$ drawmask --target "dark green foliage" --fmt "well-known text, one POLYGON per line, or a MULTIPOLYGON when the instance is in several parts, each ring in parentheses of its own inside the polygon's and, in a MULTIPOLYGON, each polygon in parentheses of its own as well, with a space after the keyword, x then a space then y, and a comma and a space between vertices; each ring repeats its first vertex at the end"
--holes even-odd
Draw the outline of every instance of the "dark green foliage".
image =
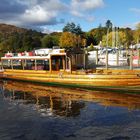
POLYGON ((47 35, 43 37, 41 41, 42 43, 42 47, 45 48, 52 48, 54 44, 53 45, 53 40, 52 36, 48 35, 47 35))
POLYGON ((60 34, 58 33, 53 33, 49 35, 45 35, 41 40, 42 46, 44 48, 52 48, 54 46, 59 46, 59 44, 60 34))
POLYGON ((80 26, 81 25, 77 25, 76 27, 75 23, 71 22, 72 23, 68 23, 64 26, 63 31, 64 32, 69 32, 73 33, 77 35, 79 35, 83 34, 82 30, 80 26))
POLYGON ((125 45, 130 46, 132 44, 134 44, 134 40, 133 42, 134 39, 132 30, 130 28, 126 28, 124 32, 125 32, 126 36, 127 44, 125 45))
POLYGON ((87 42, 87 46, 90 46, 91 42, 93 44, 97 44, 97 43, 93 35, 89 32, 89 34, 88 32, 86 36, 87 42))
POLYGON ((0 47, 1 53, 4 53, 10 51, 15 53, 18 52, 26 51, 30 51, 36 48, 40 48, 41 46, 41 41, 40 41, 43 36, 43 34, 36 31, 24 29, 13 26, 3 24, 1 25, 0 26, 1 31, 0 34, 0 47))
POLYGON ((44 48, 49 47, 47 48, 52 48, 54 46, 58 46, 59 44, 59 40, 62 33, 58 33, 56 32, 49 34, 51 35, 46 35, 42 33, 32 30, 30 30, 24 29, 9 25, 4 24, 0 24, 0 55, 9 51, 12 52, 17 53, 15 52, 31 51, 35 49, 44 48))
POLYGON ((99 41, 102 41, 102 37, 106 34, 106 27, 101 27, 101 25, 97 28, 93 29, 87 33, 87 46, 89 46, 92 42, 92 44, 97 45, 101 42, 99 41))
POLYGON ((108 29, 112 29, 113 24, 112 23, 110 20, 107 20, 106 23, 106 28, 108 29))

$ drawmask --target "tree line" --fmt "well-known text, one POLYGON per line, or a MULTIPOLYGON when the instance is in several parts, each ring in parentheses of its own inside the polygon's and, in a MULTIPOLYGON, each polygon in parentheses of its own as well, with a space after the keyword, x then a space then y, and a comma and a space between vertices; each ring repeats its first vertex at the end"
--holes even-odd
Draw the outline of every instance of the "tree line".
POLYGON ((31 30, 29 30, 22 32, 13 32, 13 33, 9 35, 4 35, 1 31, 0 34, 0 49, 1 53, 4 53, 8 51, 15 52, 31 51, 32 50, 42 48, 51 48, 54 46, 60 46, 61 48, 65 48, 67 49, 76 47, 85 48, 89 46, 93 47, 95 45, 99 45, 103 47, 109 46, 118 47, 122 46, 123 47, 128 47, 132 44, 136 44, 140 42, 140 23, 138 23, 135 30, 133 30, 130 28, 125 28, 113 27, 113 23, 109 20, 108 19, 103 27, 101 24, 96 28, 92 29, 91 30, 87 32, 83 32, 80 26, 72 22, 65 25, 62 32, 54 32, 50 34, 43 34, 39 32, 31 30))

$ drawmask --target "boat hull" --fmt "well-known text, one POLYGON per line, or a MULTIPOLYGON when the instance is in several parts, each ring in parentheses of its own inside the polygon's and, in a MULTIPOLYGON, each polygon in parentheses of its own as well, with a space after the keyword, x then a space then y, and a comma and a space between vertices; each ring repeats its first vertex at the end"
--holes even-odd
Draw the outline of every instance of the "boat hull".
POLYGON ((93 73, 81 73, 73 72, 72 74, 63 72, 57 72, 51 73, 44 71, 20 70, 5 70, 1 76, 2 79, 11 79, 15 80, 28 81, 40 83, 65 85, 70 85, 76 87, 87 87, 85 88, 99 86, 105 87, 112 86, 116 87, 133 86, 140 86, 140 70, 112 70, 104 71, 100 70, 93 73))

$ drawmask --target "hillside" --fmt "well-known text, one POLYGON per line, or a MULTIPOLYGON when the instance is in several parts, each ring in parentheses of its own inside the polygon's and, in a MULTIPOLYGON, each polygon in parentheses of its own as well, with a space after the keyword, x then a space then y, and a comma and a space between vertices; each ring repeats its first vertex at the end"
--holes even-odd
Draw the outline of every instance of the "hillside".
POLYGON ((35 31, 36 30, 26 29, 22 28, 11 25, 4 24, 0 24, 0 51, 1 53, 9 51, 16 52, 18 52, 28 50, 26 51, 31 50, 33 50, 35 48, 40 48, 41 46, 41 39, 44 35, 43 33, 35 31))
POLYGON ((10 35, 14 33, 23 33, 29 31, 27 29, 21 28, 11 25, 4 24, 0 24, 0 34, 5 35, 10 35))

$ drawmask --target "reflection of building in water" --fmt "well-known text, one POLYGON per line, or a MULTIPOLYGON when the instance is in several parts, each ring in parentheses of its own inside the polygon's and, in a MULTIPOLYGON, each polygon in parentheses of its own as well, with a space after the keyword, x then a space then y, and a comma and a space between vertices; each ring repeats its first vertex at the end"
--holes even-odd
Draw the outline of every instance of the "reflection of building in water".
MULTIPOLYGON (((51 87, 32 84, 27 84, 29 85, 24 86, 25 84, 21 82, 12 82, 8 81, 8 82, 3 84, 3 94, 6 99, 9 99, 15 102, 19 102, 25 104, 34 104, 38 111, 43 115, 56 115, 69 117, 72 116, 76 116, 80 114, 80 110, 85 107, 85 105, 84 101, 96 102, 104 106, 116 106, 125 107, 129 109, 135 109, 140 108, 140 104, 139 100, 140 98, 140 94, 123 94, 124 91, 117 93, 118 92, 113 93, 113 90, 107 91, 96 91, 77 89, 72 89, 56 87, 51 87)), ((135 91, 140 92, 140 91, 139 87, 135 87, 130 90, 130 92, 131 92, 135 91)), ((128 91, 128 88, 125 90, 128 91)))

